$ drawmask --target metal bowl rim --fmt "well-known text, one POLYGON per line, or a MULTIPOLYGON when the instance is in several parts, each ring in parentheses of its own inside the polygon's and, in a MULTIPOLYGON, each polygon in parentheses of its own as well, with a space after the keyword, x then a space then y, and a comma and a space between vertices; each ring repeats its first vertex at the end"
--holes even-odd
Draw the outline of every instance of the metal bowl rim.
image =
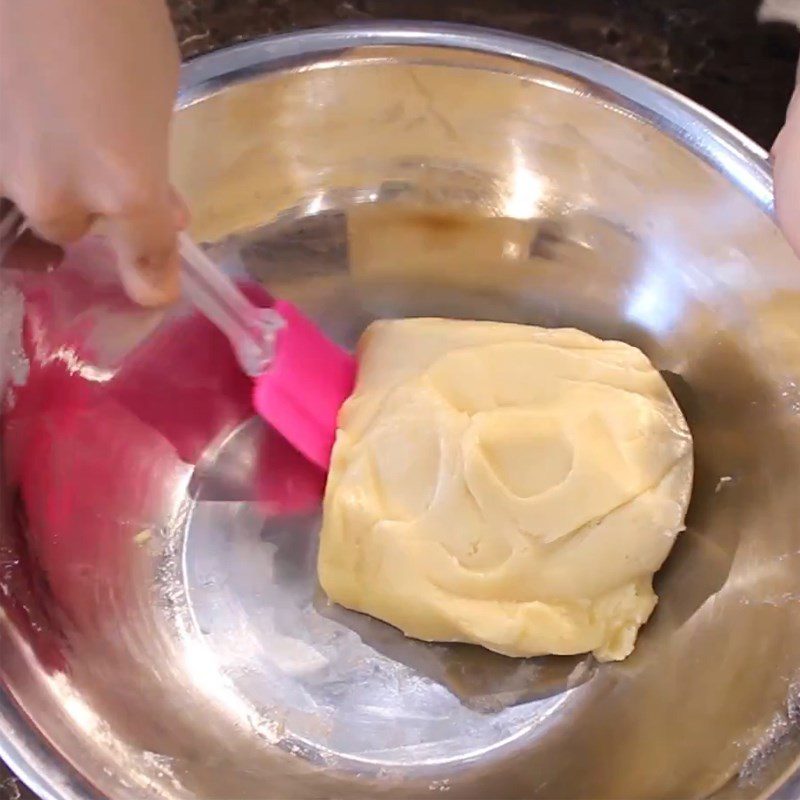
POLYGON ((600 89, 613 92, 625 106, 634 110, 642 120, 676 140, 685 148, 712 166, 747 194, 769 216, 774 217, 773 182, 769 153, 729 123, 678 92, 634 71, 601 58, 544 40, 484 27, 447 23, 425 23, 400 21, 338 25, 258 38, 193 58, 184 64, 177 105, 181 108, 199 101, 236 82, 248 79, 290 60, 360 47, 397 46, 422 46, 467 50, 515 59, 530 64, 535 64, 577 77, 600 89))

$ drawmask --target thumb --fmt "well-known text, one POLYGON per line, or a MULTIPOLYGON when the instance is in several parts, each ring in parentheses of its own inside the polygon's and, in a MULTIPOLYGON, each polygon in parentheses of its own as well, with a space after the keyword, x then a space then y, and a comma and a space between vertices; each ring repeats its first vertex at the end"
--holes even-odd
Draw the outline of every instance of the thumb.
POLYGON ((117 254, 119 273, 126 292, 134 301, 144 306, 155 306, 167 304, 176 300, 180 294, 179 260, 177 246, 177 232, 185 223, 185 212, 174 196, 166 194, 164 202, 121 217, 113 217, 106 220, 105 233, 111 241, 117 254))

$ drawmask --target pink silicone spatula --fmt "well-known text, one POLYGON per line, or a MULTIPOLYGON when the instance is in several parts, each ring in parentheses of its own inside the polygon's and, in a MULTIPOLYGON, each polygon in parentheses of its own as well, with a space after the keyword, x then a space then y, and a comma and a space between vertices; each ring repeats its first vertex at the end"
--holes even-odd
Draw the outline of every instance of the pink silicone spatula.
MULTIPOLYGON (((356 371, 355 359, 327 337, 291 303, 277 300, 270 309, 255 306, 194 242, 183 232, 178 239, 183 268, 183 286, 188 297, 201 312, 227 336, 244 372, 254 379, 253 401, 256 411, 307 459, 327 470, 335 435, 338 411, 352 390, 356 371)), ((26 223, 18 209, 12 207, 0 220, 0 259, 7 244, 24 229, 26 223)))
POLYGON ((291 303, 279 299, 269 309, 255 306, 194 242, 186 233, 180 235, 179 245, 183 268, 183 285, 187 296, 201 312, 227 336, 243 370, 254 379, 253 401, 256 411, 303 455, 324 469, 328 469, 339 409, 352 390, 356 371, 356 360, 341 347, 330 340, 291 303))

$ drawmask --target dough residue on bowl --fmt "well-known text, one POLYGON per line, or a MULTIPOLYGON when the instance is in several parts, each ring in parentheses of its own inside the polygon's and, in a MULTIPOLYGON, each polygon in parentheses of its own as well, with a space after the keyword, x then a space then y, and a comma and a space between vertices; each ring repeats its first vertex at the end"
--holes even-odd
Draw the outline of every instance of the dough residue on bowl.
POLYGON ((685 419, 661 376, 637 348, 570 329, 547 329, 503 323, 432 319, 412 319, 375 322, 361 338, 357 387, 342 410, 326 492, 318 567, 321 586, 333 601, 387 622, 422 640, 470 642, 512 656, 593 652, 600 660, 622 660, 632 651, 638 631, 658 602, 651 583, 683 525, 692 482, 692 441, 685 419))

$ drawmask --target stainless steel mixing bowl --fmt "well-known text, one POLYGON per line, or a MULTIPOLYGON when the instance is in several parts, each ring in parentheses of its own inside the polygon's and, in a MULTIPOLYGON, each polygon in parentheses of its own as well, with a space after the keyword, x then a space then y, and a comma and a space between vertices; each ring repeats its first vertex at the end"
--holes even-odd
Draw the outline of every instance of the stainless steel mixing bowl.
POLYGON ((584 658, 512 661, 473 648, 413 643, 380 623, 330 607, 318 593, 314 567, 321 479, 250 414, 246 385, 221 337, 185 309, 162 317, 126 305, 93 243, 79 248, 50 276, 13 273, 2 292, 6 386, 3 427, 3 523, 0 545, 0 753, 43 798, 417 798, 442 794, 462 798, 800 797, 800 268, 775 227, 766 154, 721 121, 665 88, 604 62, 545 43, 479 30, 438 26, 382 25, 294 34, 221 51, 186 65, 174 136, 174 178, 193 208, 195 232, 227 265, 301 305, 333 335, 350 344, 374 316, 434 314, 573 326, 640 345, 663 371, 690 420, 696 443, 696 483, 687 527, 656 583, 662 600, 628 661, 599 666, 584 658))

